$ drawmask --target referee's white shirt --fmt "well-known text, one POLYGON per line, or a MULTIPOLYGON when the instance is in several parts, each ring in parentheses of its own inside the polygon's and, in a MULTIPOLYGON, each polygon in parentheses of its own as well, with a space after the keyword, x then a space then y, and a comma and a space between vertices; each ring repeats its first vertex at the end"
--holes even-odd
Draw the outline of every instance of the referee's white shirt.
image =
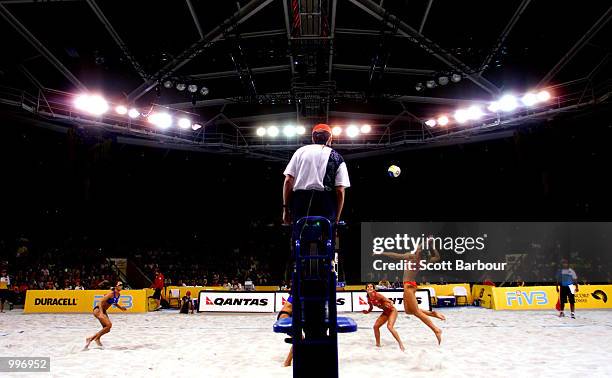
MULTIPOLYGON (((293 155, 284 172, 284 175, 292 175, 295 179, 293 190, 315 190, 322 191, 325 189, 324 184, 324 178, 330 156, 333 150, 329 147, 316 144, 300 147, 293 155)), ((342 161, 337 170, 335 176, 335 186, 350 187, 350 183, 346 163, 342 161)))

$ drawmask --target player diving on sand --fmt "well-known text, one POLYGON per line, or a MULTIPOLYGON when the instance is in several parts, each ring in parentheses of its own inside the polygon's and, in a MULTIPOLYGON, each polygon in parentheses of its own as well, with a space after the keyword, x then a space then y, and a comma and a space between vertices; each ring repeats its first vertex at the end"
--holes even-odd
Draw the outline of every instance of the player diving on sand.
POLYGON ((439 344, 441 343, 442 337, 442 330, 433 323, 429 317, 434 317, 445 321, 445 316, 435 311, 422 310, 418 307, 418 303, 415 295, 417 289, 416 276, 419 270, 419 264, 420 260, 426 260, 427 263, 432 262, 438 262, 440 259, 440 253, 434 248, 428 258, 422 257, 422 251, 419 245, 415 253, 407 253, 403 254, 391 252, 383 252, 377 255, 405 261, 405 267, 403 277, 403 303, 406 314, 412 314, 418 318, 434 332, 439 344), (413 266, 413 269, 408 267, 413 266))
POLYGON ((103 296, 100 300, 99 304, 93 308, 93 314, 100 322, 103 328, 93 336, 86 338, 86 344, 84 349, 87 349, 92 341, 95 341, 98 346, 102 346, 100 339, 106 333, 110 332, 112 325, 107 313, 107 310, 113 305, 123 311, 128 309, 118 303, 123 284, 122 282, 117 282, 110 292, 103 296))

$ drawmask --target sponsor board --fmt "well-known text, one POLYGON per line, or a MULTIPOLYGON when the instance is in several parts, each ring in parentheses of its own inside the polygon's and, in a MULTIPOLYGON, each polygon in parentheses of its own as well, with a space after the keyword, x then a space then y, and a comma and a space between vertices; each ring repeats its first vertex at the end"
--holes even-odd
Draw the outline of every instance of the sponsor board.
MULTIPOLYGON (((352 293, 348 292, 337 292, 336 295, 337 312, 352 312, 352 293)), ((289 296, 289 292, 280 292, 276 293, 275 306, 275 312, 279 312, 283 307, 289 296)))
MULTIPOLYGON (((198 312, 279 312, 289 296, 288 292, 265 293, 261 292, 213 292, 201 291, 199 295, 198 312)), ((337 296, 336 300, 338 312, 354 312, 368 309, 367 300, 364 290, 363 292, 337 292, 337 296), (360 301, 365 301, 365 305, 360 305, 360 301)), ((392 300, 399 311, 404 311, 403 304, 403 291, 398 291, 394 292, 383 292, 383 294, 392 300)), ((416 294, 417 300, 421 309, 430 310, 429 291, 419 289, 416 294)), ((382 311, 375 307, 373 311, 382 311)))
POLYGON ((579 285, 579 291, 575 293, 576 308, 612 308, 612 285, 579 285))
POLYGON ((250 292, 214 292, 202 291, 199 293, 198 308, 198 312, 275 312, 275 297, 276 293, 250 292))
MULTIPOLYGON (((556 290, 555 286, 532 286, 530 287, 498 287, 492 288, 493 294, 493 308, 497 310, 507 310, 554 309, 560 294, 556 290)), ((612 294, 612 285, 579 285, 579 291, 575 293, 575 301, 577 309, 583 309, 612 308, 611 296, 612 294)))
MULTIPOLYGON (((95 305, 99 304, 100 299, 110 291, 104 290, 27 290, 24 308, 24 313, 85 313, 92 312, 95 305)), ((146 295, 144 290, 122 290, 119 302, 120 305, 125 306, 129 313, 146 312, 146 295)), ((120 312, 122 311, 112 306, 108 310, 108 312, 120 312)))
MULTIPOLYGON (((352 307, 354 312, 368 310, 369 306, 367 302, 367 294, 364 290, 359 292, 352 292, 353 307, 352 307)), ((380 291, 379 293, 390 299, 394 304, 395 308, 399 311, 404 312, 403 297, 403 291, 380 291)), ((430 299, 430 294, 428 290, 422 289, 417 289, 416 296, 419 308, 423 310, 431 310, 430 299)), ((382 310, 374 306, 372 311, 382 312, 382 310)))
POLYGON ((481 307, 487 308, 491 309, 493 305, 493 286, 485 285, 473 285, 471 295, 474 301, 481 307))

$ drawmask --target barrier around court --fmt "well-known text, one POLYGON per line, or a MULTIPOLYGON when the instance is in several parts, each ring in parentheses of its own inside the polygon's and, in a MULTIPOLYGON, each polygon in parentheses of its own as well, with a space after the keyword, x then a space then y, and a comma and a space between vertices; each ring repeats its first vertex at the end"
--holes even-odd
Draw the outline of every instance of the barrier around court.
MULTIPOLYGON (((256 291, 250 292, 210 291, 200 291, 198 299, 198 312, 256 312, 271 313, 280 311, 289 296, 289 292, 260 292, 256 291)), ((369 308, 365 291, 357 291, 349 292, 340 290, 337 294, 336 303, 338 312, 360 312, 369 308)), ((378 291, 382 294, 391 299, 398 311, 404 311, 403 302, 403 290, 394 290, 392 291, 378 291)), ((430 303, 429 291, 425 289, 418 289, 416 294, 420 309, 431 310, 430 303)), ((373 311, 383 311, 374 306, 373 311)))
MULTIPOLYGON (((555 286, 531 286, 527 287, 491 287, 492 297, 492 308, 496 310, 551 310, 555 308, 559 295, 556 290, 555 286)), ((612 309, 612 285, 579 285, 579 291, 575 293, 576 309, 612 309)))
MULTIPOLYGON (((108 290, 27 290, 23 313, 90 313, 103 296, 109 292, 108 290)), ((122 290, 119 302, 122 306, 126 307, 128 313, 141 313, 147 311, 147 306, 146 289, 140 290, 122 290)), ((107 311, 112 312, 123 312, 113 306, 107 311)))

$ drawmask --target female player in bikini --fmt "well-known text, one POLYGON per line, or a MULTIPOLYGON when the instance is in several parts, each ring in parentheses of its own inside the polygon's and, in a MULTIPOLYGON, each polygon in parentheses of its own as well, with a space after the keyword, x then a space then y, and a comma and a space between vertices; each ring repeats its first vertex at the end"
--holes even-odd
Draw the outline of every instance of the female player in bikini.
POLYGON ((365 314, 371 313, 374 306, 375 306, 383 310, 383 313, 379 316, 374 325, 374 331, 377 347, 381 347, 380 340, 380 327, 386 323, 388 329, 398 343, 401 350, 404 351, 404 347, 399 335, 394 326, 398 315, 398 311, 394 306, 391 300, 374 290, 374 285, 370 282, 366 287, 369 309, 362 312, 365 314))
MULTIPOLYGON (((404 286, 403 301, 404 307, 406 314, 412 314, 418 318, 434 332, 439 344, 441 343, 442 337, 442 330, 435 326, 429 317, 434 317, 445 321, 445 316, 435 311, 422 310, 418 307, 418 303, 415 295, 417 289, 416 276, 418 272, 419 263, 422 258, 422 251, 419 245, 415 253, 410 253, 402 254, 391 252, 384 252, 378 255, 389 257, 394 259, 406 261, 403 279, 403 288, 404 286), (409 270, 409 263, 412 261, 415 268, 409 270)), ((434 248, 426 262, 438 262, 440 259, 440 253, 434 248)))
MULTIPOLYGON (((287 300, 284 304, 283 307, 277 316, 277 320, 280 319, 285 318, 292 317, 292 296, 290 295, 287 300)), ((284 368, 285 367, 291 366, 293 355, 293 346, 292 346, 283 364, 284 368)))
POLYGON ((123 306, 119 305, 118 300, 119 302, 120 293, 123 287, 123 282, 117 282, 115 286, 111 290, 111 291, 102 297, 98 305, 93 308, 93 314, 100 322, 103 328, 93 336, 86 338, 86 344, 84 349, 87 349, 91 342, 96 341, 97 345, 102 346, 100 339, 106 333, 110 332, 112 325, 107 313, 107 310, 113 305, 123 311, 128 310, 123 306))

